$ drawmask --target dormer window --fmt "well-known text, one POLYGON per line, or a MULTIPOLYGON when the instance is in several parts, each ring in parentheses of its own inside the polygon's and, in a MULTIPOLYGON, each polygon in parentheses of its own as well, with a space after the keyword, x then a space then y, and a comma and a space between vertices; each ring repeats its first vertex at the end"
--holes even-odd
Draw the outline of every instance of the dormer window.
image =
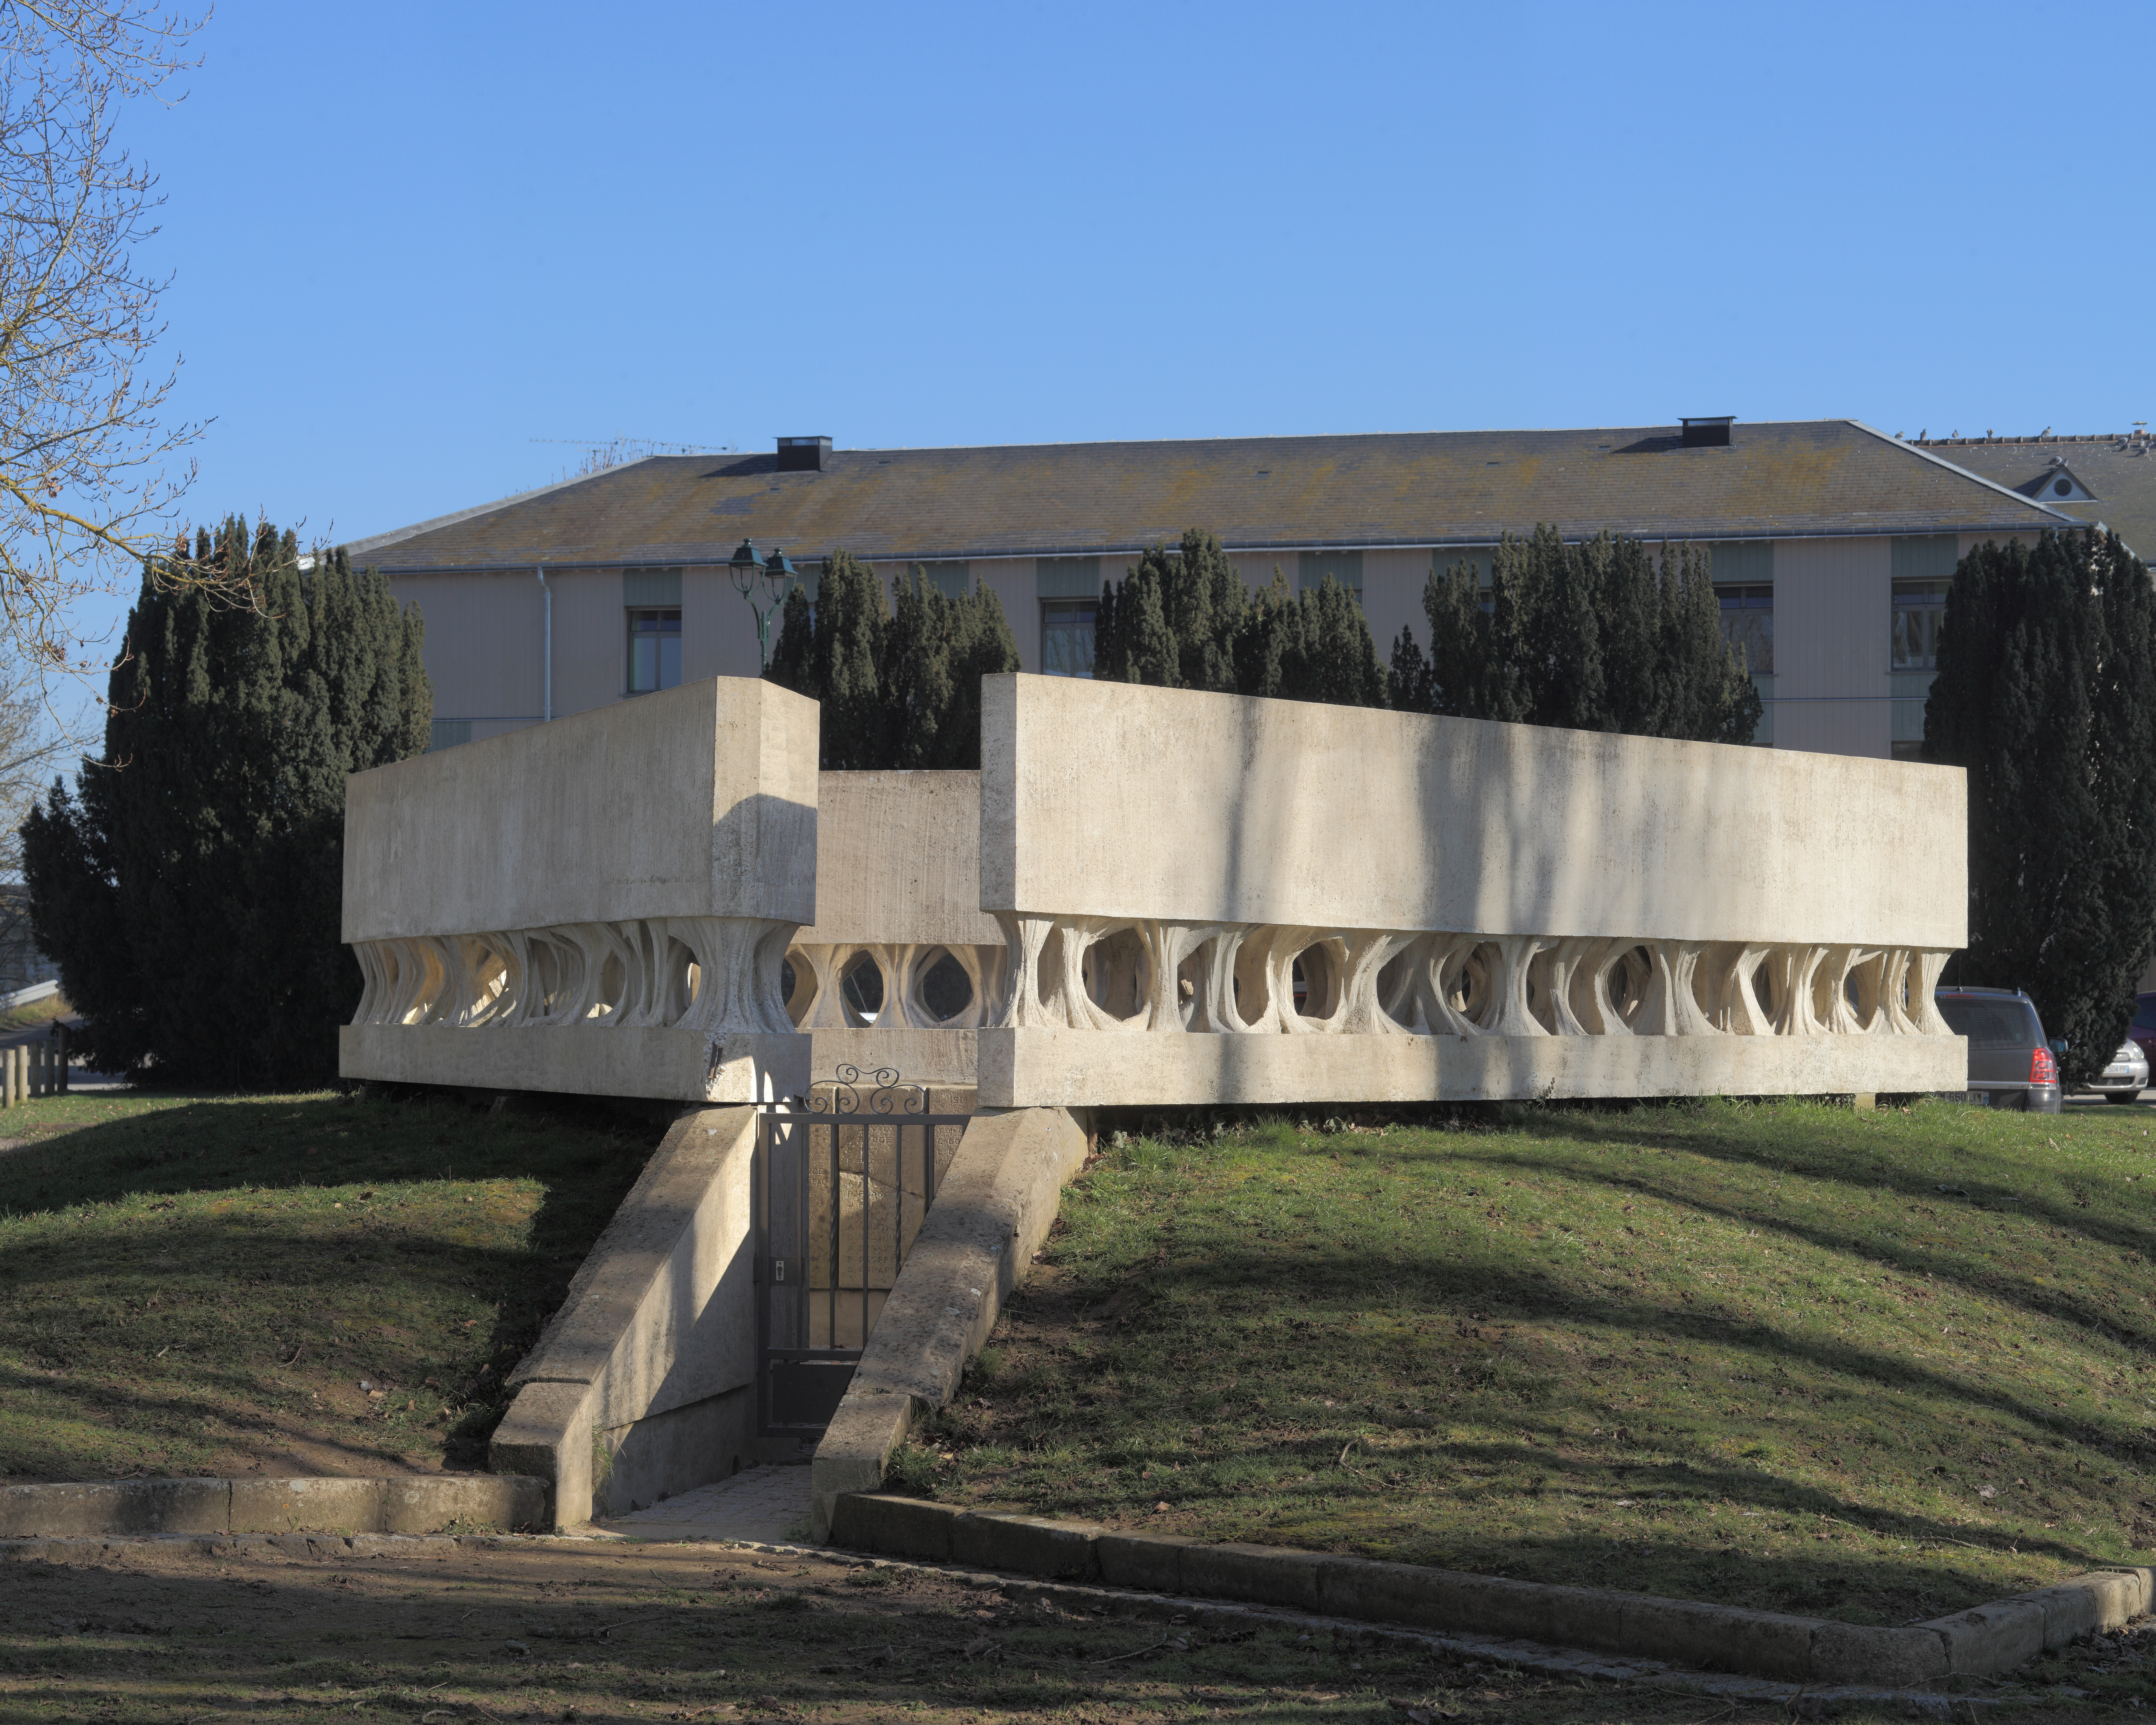
POLYGON ((2101 501, 2061 459, 2056 457, 2048 467, 2036 477, 2015 488, 2020 493, 2047 506, 2101 501))

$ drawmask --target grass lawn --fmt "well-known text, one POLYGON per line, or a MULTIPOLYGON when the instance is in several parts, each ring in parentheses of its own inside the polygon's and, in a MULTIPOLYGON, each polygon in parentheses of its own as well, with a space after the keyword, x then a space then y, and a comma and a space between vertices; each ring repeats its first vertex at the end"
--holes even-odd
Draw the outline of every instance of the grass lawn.
POLYGON ((1941 1103, 1876 1113, 1721 1101, 1602 1111, 1521 1107, 1489 1128, 1304 1131, 1279 1122, 1193 1146, 1139 1139, 1106 1151, 1068 1190, 1045 1255, 949 1408, 898 1459, 896 1489, 1178 1533, 1334 1549, 1471 1570, 1897 1625, 2043 1584, 2097 1563, 2150 1561, 2155 1542, 2156 1142, 2139 1108, 2030 1117, 1941 1103))
POLYGON ((13 1481, 204 1473, 356 1473, 477 1466, 500 1411, 501 1377, 527 1347, 658 1140, 661 1126, 598 1110, 490 1114, 448 1101, 353 1101, 334 1096, 146 1096, 122 1091, 39 1099, 1 1116, 0 1247, 0 1479, 13 1481))
POLYGON ((25 1029, 49 1024, 55 1019, 71 1016, 73 1009, 63 997, 57 993, 0 1013, 0 1034, 9 1034, 25 1029))

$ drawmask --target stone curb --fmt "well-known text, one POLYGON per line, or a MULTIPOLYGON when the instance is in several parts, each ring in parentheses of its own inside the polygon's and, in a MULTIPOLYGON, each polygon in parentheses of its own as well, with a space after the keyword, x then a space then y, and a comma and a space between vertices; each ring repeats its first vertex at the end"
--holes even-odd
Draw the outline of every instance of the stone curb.
POLYGON ((1991 1676, 2093 1630, 2112 1629, 2148 1612, 2156 1573, 2148 1568, 2105 1569, 1916 1626, 1883 1628, 1620 1592, 1517 1581, 1299 1549, 1131 1533, 1025 1515, 983 1512, 881 1494, 845 1494, 834 1502, 832 1543, 880 1554, 1172 1594, 1194 1594, 1438 1630, 1568 1647, 1804 1685, 1881 1685, 1897 1692, 1954 1677, 1991 1676))
MULTIPOLYGON (((1433 1650, 1477 1664, 1617 1683, 1640 1683, 1723 1699, 1786 1704, 1798 1702, 1827 1716, 1890 1702, 1922 1717, 1954 1718, 2005 1704, 1996 1699, 1861 1686, 1823 1686, 1702 1672, 1651 1660, 1595 1656, 1518 1640, 1414 1631, 1321 1615, 1079 1584, 1050 1582, 909 1561, 848 1555, 855 1566, 932 1576, 1016 1600, 1039 1600, 1069 1609, 1232 1630, 1260 1625, 1353 1633, 1368 1644, 1400 1644, 1433 1650)), ((454 1553, 603 1543, 591 1534, 568 1532, 533 1535, 333 1536, 275 1535, 120 1537, 110 1539, 0 1540, 0 1561, 65 1561, 69 1557, 110 1556, 146 1545, 223 1558, 270 1551, 296 1558, 446 1557, 454 1553)), ((831 1561, 829 1548, 752 1541, 685 1539, 665 1543, 831 1561)))
POLYGON ((545 1514, 547 1481, 524 1476, 418 1475, 385 1477, 267 1479, 184 1478, 0 1486, 0 1540, 71 1539, 100 1536, 321 1533, 336 1535, 420 1535, 459 1522, 510 1529, 537 1526, 545 1514))

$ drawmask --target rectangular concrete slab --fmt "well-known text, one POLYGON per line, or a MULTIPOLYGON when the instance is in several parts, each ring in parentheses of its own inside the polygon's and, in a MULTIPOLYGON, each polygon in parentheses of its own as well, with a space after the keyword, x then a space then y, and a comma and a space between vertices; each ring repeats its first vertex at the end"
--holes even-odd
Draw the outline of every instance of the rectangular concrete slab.
POLYGON ((1814 1681, 1838 1684, 1876 1684, 1895 1688, 1916 1688, 1939 1681, 1949 1674, 1948 1651, 1941 1638, 1923 1627, 1877 1628, 1827 1621, 1815 1625, 1811 1645, 1811 1675, 1814 1681))
POLYGON ((1100 1527, 1020 1514, 974 1512, 960 1516, 951 1525, 952 1560, 964 1564, 1070 1580, 1095 1579, 1098 1573, 1093 1548, 1100 1527))
POLYGON ((232 1482, 223 1479, 167 1479, 0 1486, 0 1538, 78 1538, 108 1534, 172 1534, 222 1532, 229 1526, 232 1482))
POLYGON ((1854 942, 1951 950, 1965 943, 1966 780, 1959 769, 1039 676, 1004 675, 983 681, 981 903, 989 911, 1327 927, 1771 942, 1854 942))
POLYGON ((347 1533, 387 1532, 385 1508, 386 1481, 380 1478, 323 1478, 242 1480, 233 1482, 230 1527, 234 1532, 309 1532, 347 1533))
POLYGON ((642 1097, 692 1103, 773 1103, 807 1091, 813 1045, 808 1035, 735 1034, 717 1039, 681 1027, 590 1027, 581 1025, 463 1026, 436 1024, 349 1024, 339 1028, 339 1071, 347 1080, 511 1091, 642 1097))
POLYGON ((819 711, 814 702, 759 678, 710 680, 353 775, 347 785, 342 937, 346 942, 670 916, 767 917, 806 924, 814 919, 819 711))
POLYGON ((1627 1595, 1623 1604, 1619 1651, 1711 1671, 1741 1672, 1797 1683, 1813 1677, 1812 1639, 1816 1620, 1697 1602, 1627 1595))
POLYGON ((933 1563, 947 1562, 952 1557, 953 1526, 963 1512, 958 1507, 884 1494, 852 1493, 839 1496, 834 1502, 829 1532, 830 1543, 845 1548, 933 1563))
POLYGON ((1236 1035, 1000 1029, 981 1031, 979 1094, 983 1106, 1177 1106, 1193 1101, 1242 1104, 1675 1096, 1850 1094, 1859 1090, 1917 1092, 1961 1090, 1967 1081, 1967 1045, 1959 1037, 1877 1034, 1622 1036, 1236 1035))
POLYGON ((1103 1530, 1095 1540, 1095 1553, 1102 1580, 1108 1584, 1153 1592, 1173 1593, 1184 1590, 1181 1562, 1183 1552, 1198 1542, 1183 1536, 1145 1534, 1103 1530))
POLYGON ((1313 1610, 1321 1609, 1320 1578, 1329 1559, 1322 1553, 1231 1542, 1186 1547, 1181 1561, 1183 1587, 1188 1593, 1313 1610))
POLYGON ((1948 1671, 1953 1675, 1991 1676, 2011 1669, 2044 1651, 2045 1615, 2041 1603, 2023 1599, 2010 1599, 1981 1605, 1919 1625, 1939 1639, 1948 1671))
POLYGON ((536 1529, 542 1525, 547 1499, 547 1481, 529 1476, 472 1475, 434 1475, 406 1477, 391 1476, 383 1480, 382 1531, 388 1534, 424 1535, 451 1527, 497 1529, 506 1532, 536 1529))
POLYGON ((977 772, 839 772, 821 773, 818 783, 815 922, 798 932, 798 942, 831 944, 1002 945, 1004 937, 993 918, 981 909, 979 863, 980 774, 977 772))

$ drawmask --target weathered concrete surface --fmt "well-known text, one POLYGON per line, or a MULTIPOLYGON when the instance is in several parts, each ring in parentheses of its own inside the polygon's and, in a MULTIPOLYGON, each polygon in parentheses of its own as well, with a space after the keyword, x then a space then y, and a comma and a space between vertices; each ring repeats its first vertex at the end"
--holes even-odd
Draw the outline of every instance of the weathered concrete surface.
POLYGON ((347 786, 343 936, 345 942, 660 916, 713 916, 813 921, 817 870, 818 705, 761 678, 707 680, 353 775, 347 786))
POLYGON ((980 907, 980 774, 977 772, 824 772, 818 783, 814 923, 799 929, 796 939, 803 943, 1002 946, 1004 938, 997 922, 980 907))
POLYGON ((2089 1630, 2114 1628, 2146 1610, 2156 1572, 2143 1568, 2095 1571, 2046 1589, 1918 1625, 1877 1628, 1696 1601, 1497 1578, 1273 1546, 1204 1543, 869 1493, 839 1496, 828 1513, 831 1541, 853 1549, 932 1563, 953 1562, 1040 1576, 1101 1579, 1112 1585, 1253 1602, 1368 1621, 1561 1646, 1804 1684, 1864 1684, 1908 1691, 1954 1676, 1995 1675, 2089 1630))
POLYGON ((1966 942, 1966 793, 1961 769, 1464 720, 1015 674, 983 681, 980 904, 989 911, 1348 928, 1958 948, 1966 942))
POLYGON ((690 1103, 776 1101, 805 1091, 812 1076, 812 1041, 808 1036, 731 1033, 716 1040, 700 1031, 675 1027, 547 1025, 351 1024, 339 1029, 340 1073, 372 1081, 597 1096, 639 1096, 690 1103))
POLYGON ((755 1451, 755 1332, 750 1179, 756 1111, 742 1106, 701 1109, 676 1122, 572 1280, 562 1307, 508 1382, 516 1396, 490 1451, 495 1466, 535 1473, 552 1484, 552 1525, 578 1526, 596 1513, 619 1513, 729 1475, 755 1451))
POLYGON ((942 1406, 955 1394, 966 1363, 984 1342, 1010 1291, 1022 1281, 1056 1213, 1061 1187, 1081 1166, 1088 1147, 1088 1133, 1077 1118, 1061 1108, 977 1114, 968 1126, 868 1342, 856 1373, 812 1461, 814 1538, 829 1538, 833 1504, 841 1493, 875 1490, 890 1455, 920 1414, 942 1406))
POLYGON ((875 1027, 814 1029, 803 1039, 811 1045, 810 1072, 814 1081, 828 1082, 842 1065, 851 1065, 865 1076, 879 1069, 896 1070, 907 1082, 970 1088, 977 1083, 980 1030, 875 1027))
POLYGON ((140 1480, 0 1487, 0 1538, 73 1538, 100 1536, 300 1532, 418 1534, 457 1524, 514 1530, 536 1526, 543 1510, 545 1482, 535 1478, 506 1476, 425 1475, 403 1476, 140 1480))
POLYGON ((1961 1038, 1851 1034, 1805 1036, 1497 1036, 1185 1034, 1001 1029, 981 1031, 979 1091, 983 1106, 995 1107, 1413 1101, 1723 1094, 1742 1096, 1846 1094, 1860 1090, 1912 1093, 1962 1090, 1967 1076, 1966 1044, 1961 1038))

